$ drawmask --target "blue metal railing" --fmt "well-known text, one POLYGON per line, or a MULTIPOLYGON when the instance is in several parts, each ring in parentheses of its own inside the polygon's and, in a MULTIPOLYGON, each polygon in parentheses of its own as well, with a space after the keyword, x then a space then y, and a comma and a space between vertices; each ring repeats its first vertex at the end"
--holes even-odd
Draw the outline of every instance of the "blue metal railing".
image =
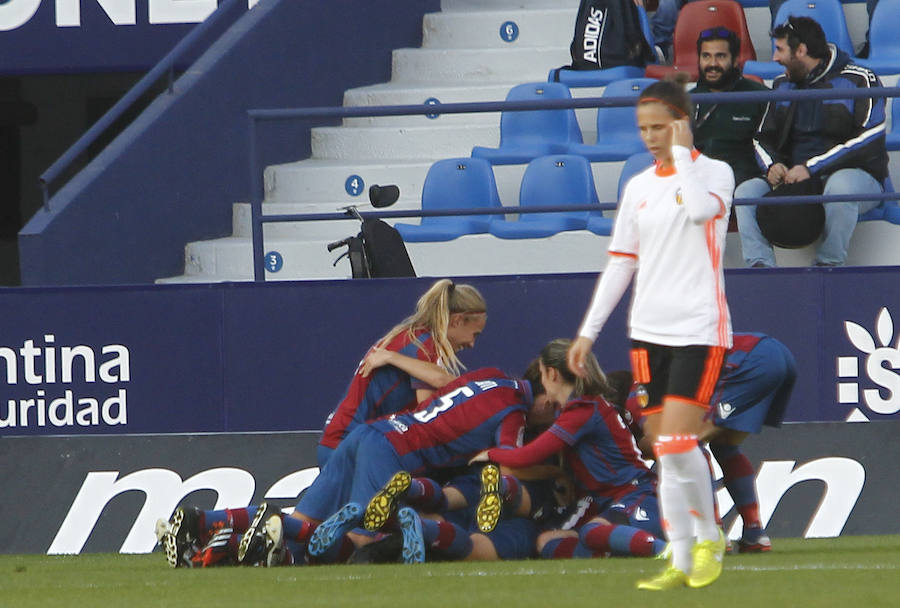
MULTIPOLYGON (((255 281, 265 281, 264 250, 262 223, 353 219, 352 214, 337 212, 333 213, 262 215, 262 174, 257 156, 257 123, 284 120, 320 120, 337 118, 456 114, 490 112, 635 106, 637 96, 627 97, 598 97, 526 101, 477 102, 425 105, 399 105, 391 106, 254 109, 248 111, 249 129, 249 162, 251 193, 250 197, 255 281)), ((823 90, 759 91, 693 94, 692 98, 695 103, 726 103, 788 101, 807 99, 843 99, 900 97, 900 87, 877 87, 879 88, 844 90, 823 90)), ((514 206, 436 210, 413 210, 364 212, 360 214, 365 218, 427 217, 459 215, 494 215, 506 213, 538 213, 572 211, 593 211, 616 208, 617 202, 599 204, 519 208, 514 206)), ((834 202, 868 200, 893 200, 899 198, 895 191, 868 195, 796 196, 772 198, 735 199, 734 204, 792 204, 814 202, 834 202)))
POLYGON ((130 108, 163 77, 167 77, 167 90, 170 95, 174 92, 174 73, 176 68, 194 48, 200 40, 220 26, 227 27, 232 23, 226 21, 230 16, 234 22, 246 12, 246 0, 225 0, 224 4, 219 5, 207 19, 195 27, 181 40, 137 83, 120 99, 58 159, 39 177, 44 209, 50 211, 50 185, 56 180, 130 108))

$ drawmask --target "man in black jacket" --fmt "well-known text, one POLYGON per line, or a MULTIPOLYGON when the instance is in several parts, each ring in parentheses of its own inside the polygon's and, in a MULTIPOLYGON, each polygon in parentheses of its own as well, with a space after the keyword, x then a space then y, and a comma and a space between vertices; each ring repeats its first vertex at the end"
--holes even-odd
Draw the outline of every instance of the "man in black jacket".
MULTIPOLYGON (((748 180, 736 189, 735 198, 758 198, 781 184, 793 184, 817 177, 824 182, 824 195, 881 193, 888 175, 888 158, 885 146, 885 98, 860 97, 853 99, 778 101, 770 103, 755 142, 757 159, 765 177, 748 180)), ((821 26, 809 17, 789 17, 785 23, 776 27, 772 33, 775 44, 773 59, 785 67, 785 73, 774 80, 774 90, 817 89, 844 89, 881 87, 880 81, 871 70, 851 63, 846 54, 827 42, 821 26)), ((817 248, 814 264, 820 266, 840 266, 846 261, 848 245, 859 216, 878 205, 879 201, 825 203, 825 222, 822 239, 817 248)), ((757 222, 755 206, 736 206, 744 260, 749 267, 775 266, 773 247, 762 233, 757 222)))
MULTIPOLYGON (((733 169, 736 185, 761 174, 754 154, 753 140, 762 121, 766 107, 766 102, 714 103, 697 103, 694 124, 694 145, 708 157, 727 162, 733 169)), ((735 92, 769 90, 765 85, 743 77, 737 62, 740 46, 740 40, 735 32, 723 27, 714 27, 701 32, 697 41, 698 59, 698 84, 690 93, 735 92)))

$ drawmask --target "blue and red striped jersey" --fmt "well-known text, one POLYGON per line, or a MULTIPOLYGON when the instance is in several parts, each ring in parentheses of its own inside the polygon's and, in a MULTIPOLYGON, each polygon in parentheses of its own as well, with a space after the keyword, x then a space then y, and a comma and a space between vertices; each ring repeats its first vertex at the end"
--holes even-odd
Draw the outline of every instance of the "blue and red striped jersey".
POLYGON ((554 453, 563 451, 568 468, 572 471, 580 493, 596 495, 611 498, 633 491, 636 484, 654 482, 654 476, 641 456, 633 435, 614 407, 599 397, 586 396, 566 403, 553 425, 527 446, 517 450, 490 450, 489 455, 490 459, 502 465, 519 468, 538 464, 554 453))
POLYGON ((531 386, 525 381, 509 378, 498 369, 484 368, 463 375, 443 388, 439 394, 412 412, 399 413, 371 422, 372 427, 384 433, 398 454, 406 470, 415 473, 425 469, 462 465, 479 452, 494 446, 515 447, 521 445, 525 422, 525 415, 532 402, 531 386))
MULTIPOLYGON (((360 375, 358 366, 344 396, 326 424, 319 444, 335 449, 342 439, 357 425, 393 413, 413 409, 418 405, 415 390, 425 386, 405 372, 393 366, 384 365, 365 378, 360 375)), ((398 352, 407 356, 429 362, 436 363, 438 359, 434 342, 430 333, 423 328, 414 333, 420 344, 413 343, 406 331, 396 335, 384 349, 398 352)))

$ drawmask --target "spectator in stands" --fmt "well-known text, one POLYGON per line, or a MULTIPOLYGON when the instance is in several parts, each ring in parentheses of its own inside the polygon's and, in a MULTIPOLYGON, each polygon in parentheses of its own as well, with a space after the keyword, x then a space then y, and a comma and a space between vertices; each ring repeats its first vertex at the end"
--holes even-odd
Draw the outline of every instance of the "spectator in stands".
MULTIPOLYGON (((758 162, 765 173, 765 178, 754 178, 739 185, 735 192, 735 198, 759 198, 779 185, 802 182, 814 176, 823 181, 825 195, 880 193, 888 173, 888 158, 885 146, 885 102, 883 98, 860 97, 853 99, 806 100, 771 102, 755 142, 758 162)), ((786 72, 774 80, 774 90, 860 88, 881 87, 879 79, 871 70, 851 63, 847 55, 826 41, 822 27, 809 17, 790 17, 787 22, 775 28, 772 33, 775 44, 774 60, 784 66, 786 72)), ((818 266, 837 266, 845 263, 849 242, 860 215, 877 206, 879 201, 869 201, 826 203, 823 240, 818 246, 814 262, 818 266)), ((775 263, 773 247, 760 230, 754 206, 740 205, 736 212, 745 262, 750 267, 773 267, 775 263)))
MULTIPOLYGON (((760 125, 766 109, 766 102, 718 103, 705 102, 697 105, 693 129, 695 146, 707 156, 727 162, 734 171, 735 185, 760 174, 756 160, 753 145, 753 139, 760 125)), ((743 76, 737 62, 740 46, 740 40, 735 32, 723 27, 714 27, 701 32, 697 41, 699 79, 696 87, 690 93, 715 93, 735 91, 755 91, 768 90, 766 86, 743 76)))
MULTIPOLYGON (((650 28, 654 39, 654 43, 657 48, 656 53, 661 62, 671 63, 673 52, 673 36, 679 13, 682 7, 692 0, 659 0, 656 10, 649 17, 650 28)), ((634 0, 635 3, 641 6, 645 6, 645 0, 634 0)))
MULTIPOLYGON (((786 0, 769 0, 769 5, 771 16, 771 26, 773 30, 776 25, 775 20, 779 10, 786 0)), ((867 58, 869 53, 869 32, 867 28, 865 37, 865 41, 855 55, 860 58, 867 58)), ((871 23, 873 13, 878 3, 878 0, 866 0, 866 7, 869 23, 871 23)))
POLYGON ((447 278, 436 282, 418 301, 415 313, 393 328, 370 349, 356 370, 344 396, 326 423, 317 452, 319 467, 324 466, 330 454, 356 425, 381 416, 409 409, 428 398, 432 392, 454 379, 463 367, 456 354, 460 349, 472 347, 487 323, 486 303, 476 288, 466 284, 457 285, 447 278))
POLYGON ((671 560, 660 575, 638 582, 638 589, 661 590, 711 585, 721 574, 726 541, 717 523, 708 466, 697 440, 727 350, 731 345, 730 315, 724 290, 723 257, 729 212, 734 188, 733 170, 725 162, 712 159, 694 150, 690 118, 694 112, 690 97, 681 85, 665 80, 648 85, 639 96, 636 112, 640 136, 657 162, 628 181, 621 197, 606 266, 568 357, 568 368, 581 377, 585 375, 585 362, 595 340, 629 285, 635 283, 629 315, 629 332, 632 343, 632 366, 660 420, 660 434, 654 448, 660 466, 659 502, 671 547, 671 560))

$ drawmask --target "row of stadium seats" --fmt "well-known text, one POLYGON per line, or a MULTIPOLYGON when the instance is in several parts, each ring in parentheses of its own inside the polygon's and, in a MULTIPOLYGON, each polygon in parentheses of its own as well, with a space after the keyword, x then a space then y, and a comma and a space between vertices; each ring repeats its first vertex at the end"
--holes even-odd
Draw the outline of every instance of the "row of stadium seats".
MULTIPOLYGON (((521 111, 508 111, 501 114, 499 148, 473 147, 472 157, 482 158, 496 165, 527 163, 535 158, 552 154, 578 154, 593 162, 624 160, 644 150, 636 126, 633 107, 598 107, 596 120, 597 144, 585 144, 573 109, 521 111)), ((506 101, 524 101, 545 99, 571 99, 570 89, 564 83, 527 83, 513 87, 506 97, 506 101)), ((636 78, 613 81, 605 86, 603 97, 635 97, 655 79, 636 78)), ((891 107, 891 128, 887 135, 887 150, 900 150, 900 103, 892 102, 891 107)))
MULTIPOLYGON (((745 74, 769 80, 783 72, 783 67, 773 61, 756 61, 757 53, 753 46, 743 6, 734 0, 700 0, 685 4, 680 11, 673 37, 673 57, 671 66, 653 64, 646 67, 622 66, 592 71, 552 70, 548 79, 561 82, 571 87, 600 87, 618 79, 643 77, 660 78, 674 71, 688 73, 694 81, 697 77, 697 58, 696 43, 701 31, 712 27, 723 26, 736 32, 741 40, 739 63, 743 66, 745 74)), ((869 58, 856 58, 842 5, 840 0, 788 0, 780 7, 774 23, 784 23, 788 16, 808 16, 820 23, 829 41, 848 54, 854 61, 871 69, 880 75, 900 74, 900 42, 893 29, 894 20, 900 17, 900 0, 879 0, 871 20, 869 58)), ((652 44, 651 36, 647 30, 646 35, 652 44)))
MULTIPOLYGON (((544 238, 568 230, 588 230, 598 235, 610 236, 613 222, 599 210, 528 213, 520 214, 519 220, 506 220, 503 215, 425 216, 418 225, 399 223, 394 225, 406 242, 448 241, 467 234, 489 234, 506 239, 544 238)), ((519 197, 519 208, 599 204, 590 162, 582 156, 567 154, 540 156, 529 162, 523 175, 519 197)), ((479 158, 453 158, 438 161, 431 166, 424 182, 421 201, 423 211, 431 211, 466 208, 499 209, 501 205, 491 164, 487 160, 479 158)), ((645 151, 628 158, 620 174, 617 188, 620 192, 628 178, 652 164, 652 156, 645 151)))
MULTIPOLYGON (((564 231, 587 230, 600 236, 610 236, 614 221, 599 210, 523 213, 516 221, 507 220, 501 214, 438 216, 424 216, 419 224, 396 223, 395 227, 406 242, 435 242, 452 240, 464 235, 488 233, 503 239, 545 238, 564 231)), ((525 208, 599 204, 591 166, 585 157, 569 154, 540 156, 529 162, 522 179, 518 207, 525 208)), ((502 209, 492 168, 488 160, 477 158, 451 158, 435 162, 429 169, 423 187, 421 205, 424 212, 467 208, 488 209, 502 209)), ((652 156, 647 152, 640 152, 627 159, 619 175, 617 199, 629 178, 652 164, 652 156)), ((893 200, 884 202, 861 217, 860 221, 883 220, 900 225, 900 206, 893 200)), ((888 179, 888 191, 894 190, 888 179)))
MULTIPOLYGON (((473 157, 486 159, 493 164, 524 164, 537 157, 552 154, 578 154, 593 162, 623 160, 645 149, 637 132, 633 106, 598 108, 596 125, 599 141, 595 144, 585 144, 573 109, 521 111, 508 111, 501 114, 499 148, 474 147, 471 153, 473 157)), ((570 89, 562 83, 527 83, 513 87, 506 97, 506 101, 523 101, 547 99, 571 99, 570 89)), ((603 97, 635 97, 655 79, 637 78, 614 81, 605 86, 603 97)))

